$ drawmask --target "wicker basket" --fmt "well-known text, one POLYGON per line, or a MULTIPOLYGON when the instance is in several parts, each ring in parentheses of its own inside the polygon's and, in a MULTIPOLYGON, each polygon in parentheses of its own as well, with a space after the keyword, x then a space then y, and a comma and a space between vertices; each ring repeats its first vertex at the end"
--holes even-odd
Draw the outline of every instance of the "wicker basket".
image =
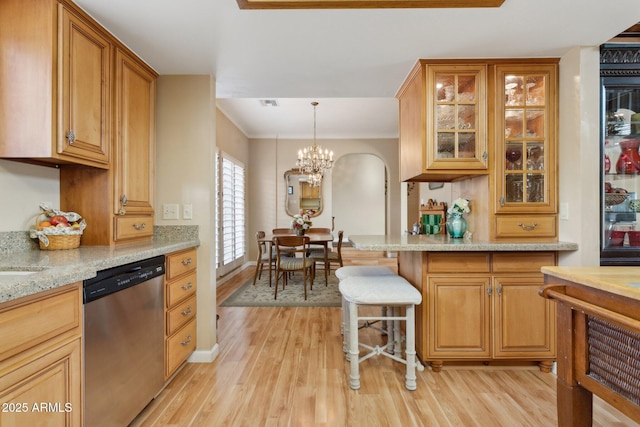
POLYGON ((46 245, 42 240, 39 240, 39 246, 41 250, 59 250, 74 249, 80 247, 80 241, 81 237, 80 233, 75 235, 47 235, 47 238, 50 244, 46 245))
POLYGON ((63 234, 61 234, 55 227, 50 234, 48 231, 49 227, 37 227, 40 222, 40 218, 44 213, 36 216, 35 223, 36 221, 36 228, 38 236, 39 246, 41 250, 61 250, 74 249, 79 247, 82 234, 82 230, 71 230, 63 234))

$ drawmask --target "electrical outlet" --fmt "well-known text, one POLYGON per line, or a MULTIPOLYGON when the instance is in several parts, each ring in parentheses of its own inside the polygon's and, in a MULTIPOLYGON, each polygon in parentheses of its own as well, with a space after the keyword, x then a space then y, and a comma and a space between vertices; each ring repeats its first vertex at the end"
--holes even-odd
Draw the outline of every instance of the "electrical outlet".
POLYGON ((193 218, 193 209, 192 204, 184 204, 183 207, 183 219, 188 220, 194 219, 193 218))
POLYGON ((179 205, 177 204, 164 204, 163 207, 163 219, 179 219, 179 205))

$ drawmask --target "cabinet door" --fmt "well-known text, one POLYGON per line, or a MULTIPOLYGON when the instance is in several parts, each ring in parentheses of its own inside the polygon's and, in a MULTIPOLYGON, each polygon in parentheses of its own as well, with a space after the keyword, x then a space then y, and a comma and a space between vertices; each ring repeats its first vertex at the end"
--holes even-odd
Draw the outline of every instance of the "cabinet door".
POLYGON ((82 413, 81 390, 81 347, 80 338, 63 346, 34 358, 29 363, 21 364, 16 369, 14 365, 0 365, 0 401, 3 405, 0 414, 0 425, 7 426, 49 426, 53 427, 68 426, 81 426, 82 413))
POLYGON ((494 277, 493 307, 494 317, 494 345, 493 354, 494 358, 535 357, 554 358, 556 353, 555 332, 555 303, 538 295, 538 290, 544 283, 543 277, 539 274, 526 277, 494 277))
POLYGON ((428 358, 464 358, 490 357, 490 278, 485 276, 471 277, 447 277, 429 276, 428 281, 428 325, 428 358))
MULTIPOLYGON (((495 67, 496 115, 496 124, 495 136, 496 142, 495 213, 556 213, 556 183, 555 170, 556 166, 555 145, 556 138, 557 68, 556 64, 542 64, 540 65, 499 65, 495 67)), ((532 226, 523 222, 523 227, 532 226)))
POLYGON ((474 170, 487 168, 486 121, 486 65, 429 65, 427 75, 427 125, 426 169, 469 169, 474 170))
POLYGON ((61 5, 59 5, 59 26, 61 45, 59 60, 60 90, 59 112, 61 125, 57 131, 58 153, 108 166, 110 159, 110 93, 112 45, 106 36, 61 5))
POLYGON ((116 129, 116 157, 114 214, 153 213, 155 146, 155 74, 137 59, 118 49, 116 53, 115 99, 116 129))

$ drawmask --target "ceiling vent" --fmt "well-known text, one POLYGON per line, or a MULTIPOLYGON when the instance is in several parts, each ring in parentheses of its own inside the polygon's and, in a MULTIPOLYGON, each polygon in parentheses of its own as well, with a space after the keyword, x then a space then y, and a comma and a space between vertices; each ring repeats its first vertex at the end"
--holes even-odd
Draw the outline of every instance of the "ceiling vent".
POLYGON ((267 107, 278 107, 278 103, 276 100, 272 99, 263 99, 265 100, 260 100, 261 105, 267 107))

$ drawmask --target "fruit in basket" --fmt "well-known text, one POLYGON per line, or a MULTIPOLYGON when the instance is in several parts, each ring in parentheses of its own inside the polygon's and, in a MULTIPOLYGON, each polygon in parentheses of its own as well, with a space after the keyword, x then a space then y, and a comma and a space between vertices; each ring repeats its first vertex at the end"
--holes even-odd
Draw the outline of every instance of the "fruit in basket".
POLYGON ((67 218, 61 215, 54 215, 54 216, 50 218, 49 222, 54 226, 58 226, 59 224, 68 225, 68 221, 67 218))
POLYGON ((53 225, 48 221, 43 221, 39 223, 38 227, 43 228, 50 227, 53 225))

